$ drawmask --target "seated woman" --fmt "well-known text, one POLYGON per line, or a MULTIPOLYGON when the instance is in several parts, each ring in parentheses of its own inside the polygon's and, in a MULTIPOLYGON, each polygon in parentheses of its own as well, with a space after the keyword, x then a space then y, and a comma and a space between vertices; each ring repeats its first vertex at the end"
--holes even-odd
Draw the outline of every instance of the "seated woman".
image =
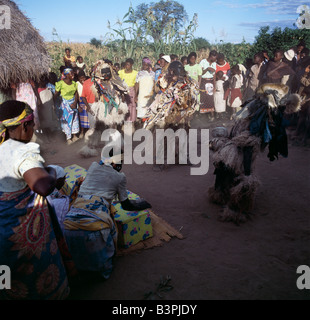
POLYGON ((44 160, 40 154, 40 146, 34 143, 30 143, 34 130, 34 117, 32 109, 25 102, 7 101, 0 106, 0 201, 0 265, 7 265, 11 270, 11 290, 0 290, 0 299, 36 300, 55 299, 64 299, 68 297, 69 291, 67 274, 68 268, 73 268, 73 264, 70 264, 70 257, 53 211, 52 211, 44 197, 48 196, 55 188, 56 176, 54 169, 44 167, 44 160))
POLYGON ((126 176, 120 172, 122 168, 120 155, 106 159, 103 157, 100 163, 94 162, 89 169, 86 178, 81 187, 77 198, 73 204, 64 222, 66 239, 76 265, 77 269, 81 271, 91 271, 96 272, 106 279, 110 278, 113 268, 112 260, 115 254, 117 246, 117 232, 111 209, 112 202, 118 197, 124 210, 129 211, 141 211, 152 207, 146 201, 136 202, 128 200, 127 183, 126 176))

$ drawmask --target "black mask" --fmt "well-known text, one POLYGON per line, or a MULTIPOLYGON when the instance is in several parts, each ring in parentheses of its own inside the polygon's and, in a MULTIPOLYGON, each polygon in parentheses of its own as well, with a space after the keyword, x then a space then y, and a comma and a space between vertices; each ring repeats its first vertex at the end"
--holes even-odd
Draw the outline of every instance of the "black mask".
POLYGON ((104 79, 105 80, 110 80, 112 76, 110 68, 104 68, 106 69, 102 69, 101 72, 102 76, 104 79))

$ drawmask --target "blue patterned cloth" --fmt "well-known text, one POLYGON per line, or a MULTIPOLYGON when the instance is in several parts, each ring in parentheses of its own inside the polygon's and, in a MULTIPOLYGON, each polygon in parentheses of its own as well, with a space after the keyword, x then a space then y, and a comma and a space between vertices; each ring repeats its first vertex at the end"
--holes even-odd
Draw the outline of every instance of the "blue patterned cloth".
POLYGON ((80 100, 79 104, 83 111, 79 112, 80 122, 81 128, 89 129, 90 127, 90 125, 88 115, 87 108, 82 99, 81 97, 80 100))
POLYGON ((65 226, 65 235, 68 246, 71 253, 77 269, 81 271, 99 272, 105 279, 109 278, 113 270, 113 258, 116 252, 117 238, 117 231, 106 202, 103 198, 91 196, 83 196, 79 195, 66 217, 64 224, 65 226))
POLYGON ((88 271, 100 273, 105 279, 109 278, 113 270, 113 258, 115 254, 115 244, 113 238, 113 233, 116 233, 115 226, 113 230, 107 229, 99 231, 85 231, 81 230, 75 231, 71 231, 65 230, 66 241, 76 266, 79 271, 88 271))
POLYGON ((11 270, 12 290, 0 290, 0 299, 19 300, 47 300, 64 299, 68 297, 69 291, 67 274, 63 258, 60 252, 60 248, 56 232, 54 228, 53 211, 50 211, 46 201, 41 197, 37 198, 35 194, 28 187, 23 190, 9 193, 0 192, 0 265, 7 265, 11 270))
POLYGON ((75 98, 70 99, 72 100, 67 100, 63 98, 62 97, 62 102, 60 108, 62 112, 61 119, 61 123, 62 131, 66 134, 67 138, 67 140, 71 140, 73 134, 78 134, 80 131, 79 118, 78 109, 72 109, 71 106, 74 102, 75 98))
POLYGON ((48 83, 46 87, 46 88, 50 90, 53 94, 54 95, 56 91, 55 87, 56 86, 50 83, 48 83))

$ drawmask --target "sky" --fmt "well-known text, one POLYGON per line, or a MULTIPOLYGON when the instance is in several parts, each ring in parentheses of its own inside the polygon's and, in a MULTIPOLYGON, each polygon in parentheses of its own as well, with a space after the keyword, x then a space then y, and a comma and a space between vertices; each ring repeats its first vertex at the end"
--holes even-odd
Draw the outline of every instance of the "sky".
MULTIPOLYGON (((238 43, 244 39, 252 44, 261 26, 294 28, 293 24, 299 16, 296 12, 299 5, 308 4, 305 0, 223 0, 178 0, 184 7, 190 19, 197 13, 199 25, 194 36, 206 38, 210 43, 216 43, 220 41, 238 43)), ((89 42, 91 38, 104 38, 108 31, 108 21, 113 25, 127 13, 131 3, 134 8, 141 3, 150 3, 155 1, 131 0, 119 0, 115 1, 99 0, 77 0, 73 1, 55 0, 51 2, 46 2, 35 0, 15 0, 21 10, 30 20, 34 26, 47 41, 58 40, 53 34, 53 29, 56 29, 60 39, 65 42, 89 42)))

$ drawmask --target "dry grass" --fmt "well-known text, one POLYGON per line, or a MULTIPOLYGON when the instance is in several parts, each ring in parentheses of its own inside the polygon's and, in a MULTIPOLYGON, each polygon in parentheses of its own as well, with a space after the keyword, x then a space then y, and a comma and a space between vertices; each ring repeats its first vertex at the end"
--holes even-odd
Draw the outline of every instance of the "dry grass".
POLYGON ((102 58, 106 56, 107 52, 107 48, 97 48, 89 44, 79 43, 54 42, 53 42, 46 43, 48 51, 52 59, 52 63, 51 67, 52 71, 58 73, 60 67, 64 65, 63 58, 65 54, 65 49, 68 48, 72 49, 71 55, 76 56, 82 56, 87 67, 88 71, 95 62, 102 58))
MULTIPOLYGON (((96 48, 96 47, 88 43, 79 43, 57 42, 49 42, 46 43, 48 51, 52 59, 51 69, 58 74, 60 66, 64 65, 63 64, 63 58, 65 54, 65 49, 69 47, 72 51, 71 54, 76 57, 78 56, 82 56, 86 65, 87 65, 88 72, 98 59, 107 58, 113 61, 113 63, 120 63, 126 60, 128 57, 121 54, 117 52, 112 52, 109 48, 105 47, 96 48)), ((150 47, 145 47, 143 51, 141 48, 137 49, 132 58, 134 59, 135 63, 135 69, 140 69, 141 61, 144 56, 150 57, 154 63, 157 59, 156 53, 153 50, 152 52, 150 47)), ((199 62, 203 59, 207 58, 209 54, 210 50, 202 50, 198 52, 198 57, 197 61, 199 62)))

